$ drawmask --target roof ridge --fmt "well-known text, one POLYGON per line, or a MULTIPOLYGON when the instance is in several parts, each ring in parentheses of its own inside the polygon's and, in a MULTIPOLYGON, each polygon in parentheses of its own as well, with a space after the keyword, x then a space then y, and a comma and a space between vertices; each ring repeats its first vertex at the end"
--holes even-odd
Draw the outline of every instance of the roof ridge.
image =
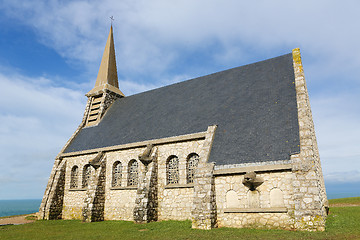
POLYGON ((229 71, 254 65, 269 61, 278 58, 280 58, 287 55, 292 55, 291 51, 290 53, 280 55, 276 57, 271 58, 262 60, 257 62, 255 62, 248 64, 242 65, 240 66, 227 69, 216 72, 211 73, 206 75, 199 76, 197 77, 184 80, 178 82, 172 83, 168 85, 162 86, 137 93, 127 96, 127 98, 137 95, 164 88, 187 82, 198 79, 211 76, 217 74, 223 73, 224 72, 229 71))

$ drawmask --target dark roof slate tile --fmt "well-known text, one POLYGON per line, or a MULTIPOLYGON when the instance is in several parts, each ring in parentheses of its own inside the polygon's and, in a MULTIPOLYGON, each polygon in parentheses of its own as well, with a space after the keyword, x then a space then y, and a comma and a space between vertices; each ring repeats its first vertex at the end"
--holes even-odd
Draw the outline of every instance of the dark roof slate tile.
POLYGON ((66 149, 65 153, 124 144, 129 143, 206 131, 209 125, 218 125, 209 161, 219 165, 282 160, 289 159, 290 155, 299 152, 299 131, 292 54, 287 54, 275 58, 231 69, 186 81, 119 99, 114 102, 98 125, 94 127, 84 128, 66 149))

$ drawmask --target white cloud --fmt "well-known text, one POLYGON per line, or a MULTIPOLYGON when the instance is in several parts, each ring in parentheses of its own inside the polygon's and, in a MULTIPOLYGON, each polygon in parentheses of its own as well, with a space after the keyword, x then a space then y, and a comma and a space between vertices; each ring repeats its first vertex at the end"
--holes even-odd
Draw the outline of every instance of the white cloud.
POLYGON ((312 109, 320 152, 320 156, 323 164, 323 169, 325 174, 329 174, 333 172, 342 171, 348 171, 352 169, 360 169, 360 138, 359 140, 360 130, 359 124, 360 120, 360 107, 358 103, 360 102, 360 96, 356 90, 329 94, 325 93, 319 94, 311 99, 312 109))
POLYGON ((30 78, 15 74, 10 76, 6 76, 0 73, 0 86, 3 91, 0 97, 2 103, 0 107, 0 152, 2 153, 0 157, 0 162, 2 166, 2 175, 0 187, 0 199, 5 198, 10 198, 20 192, 27 193, 29 197, 39 197, 42 193, 48 176, 55 157, 80 122, 86 99, 81 92, 74 90, 61 87, 54 87, 52 80, 41 78, 30 78), (20 189, 21 183, 25 178, 28 183, 33 182, 32 187, 25 189, 20 189), (39 182, 39 175, 43 180, 39 182))
MULTIPOLYGON (((15 73, 11 74, 3 68, 0 68, 5 74, 0 72, 0 88, 4 90, 0 96, 0 100, 3 104, 0 105, 0 150, 1 154, 0 159, 0 163, 2 166, 2 175, 0 179, 0 199, 17 197, 21 191, 24 198, 38 198, 43 194, 52 165, 55 157, 75 130, 81 121, 87 99, 84 95, 83 89, 79 89, 66 87, 60 87, 55 85, 59 79, 55 80, 43 77, 33 78, 28 77, 15 73), (26 189, 20 189, 24 187, 23 179, 27 179, 27 185, 26 189)), ((137 84, 132 82, 122 81, 121 84, 123 90, 127 92, 134 93, 151 89, 158 86, 143 84, 137 84)))
POLYGON ((339 69, 343 69, 344 73, 352 71, 359 75, 360 54, 354 53, 360 39, 360 33, 357 29, 357 22, 352 20, 360 6, 359 1, 303 1, 300 5, 289 1, 204 1, 165 1, 161 0, 147 1, 82 1, 44 1, 36 0, 25 3, 19 0, 4 1, 3 7, 7 14, 34 28, 45 44, 57 50, 59 54, 70 60, 76 60, 93 63, 90 69, 99 63, 106 37, 111 15, 115 15, 115 38, 119 67, 124 74, 144 73, 154 80, 179 62, 185 52, 193 52, 216 40, 222 50, 216 53, 214 60, 220 63, 233 61, 238 65, 254 60, 259 56, 263 59, 287 52, 293 47, 302 47, 305 55, 314 60, 314 68, 321 67, 322 73, 319 78, 330 76, 339 69))
POLYGON ((133 82, 129 80, 121 80, 119 84, 119 87, 125 91, 125 92, 129 94, 127 96, 135 94, 141 92, 147 91, 158 87, 159 86, 152 85, 138 84, 140 83, 133 82))
MULTIPOLYGON (((193 77, 199 74, 213 72, 212 65, 205 65, 200 69, 191 68, 191 62, 202 56, 190 55, 194 52, 201 54, 207 53, 209 63, 226 68, 233 67, 268 58, 289 52, 292 48, 301 47, 306 75, 310 93, 321 157, 325 176, 331 179, 333 172, 359 168, 359 126, 360 119, 359 98, 360 80, 356 76, 360 76, 360 55, 357 50, 360 39, 357 22, 353 19, 360 7, 360 1, 303 1, 299 4, 291 1, 234 1, 183 0, 167 1, 163 0, 85 1, 40 1, 0 0, 0 9, 2 13, 35 30, 42 43, 54 49, 69 62, 80 62, 88 66, 87 71, 96 76, 108 31, 111 15, 115 16, 114 31, 121 90, 127 95, 132 94, 193 77), (186 76, 176 72, 177 66, 187 66, 186 76)), ((48 78, 29 78, 17 75, 0 74, 1 89, 6 89, 0 99, 8 104, 1 105, 0 119, 3 123, 0 130, 3 155, 0 160, 10 159, 21 164, 31 163, 39 167, 46 162, 48 169, 37 173, 40 178, 49 174, 53 158, 75 129, 80 121, 86 99, 83 95, 93 83, 81 86, 68 82, 60 87, 48 78)), ((8 172, 6 177, 14 177, 16 172, 8 172)))
POLYGON ((324 177, 326 182, 331 184, 332 183, 340 184, 341 183, 360 183, 360 171, 356 170, 352 170, 354 171, 340 172, 333 172, 325 174, 324 177))

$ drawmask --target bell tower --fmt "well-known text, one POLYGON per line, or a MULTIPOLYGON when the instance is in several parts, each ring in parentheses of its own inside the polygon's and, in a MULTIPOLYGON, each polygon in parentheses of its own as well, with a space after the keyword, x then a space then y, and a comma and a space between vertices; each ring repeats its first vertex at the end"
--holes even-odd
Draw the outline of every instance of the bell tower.
POLYGON ((86 94, 88 98, 88 107, 85 112, 86 118, 85 127, 92 126, 98 124, 105 112, 108 107, 118 98, 125 97, 119 88, 116 63, 114 43, 113 36, 113 29, 111 25, 110 30, 101 62, 95 85, 93 89, 86 94))

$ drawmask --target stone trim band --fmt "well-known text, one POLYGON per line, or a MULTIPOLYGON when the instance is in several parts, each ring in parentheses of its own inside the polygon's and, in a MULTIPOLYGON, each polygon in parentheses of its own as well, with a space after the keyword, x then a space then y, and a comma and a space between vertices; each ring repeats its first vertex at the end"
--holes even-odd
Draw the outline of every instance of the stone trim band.
POLYGON ((62 153, 59 158, 70 157, 80 155, 96 153, 101 151, 104 152, 120 150, 135 148, 146 146, 149 144, 158 145, 167 144, 176 142, 180 142, 193 140, 200 139, 204 139, 207 132, 205 131, 206 132, 202 132, 196 133, 183 135, 158 139, 149 140, 138 142, 132 143, 113 146, 101 148, 91 149, 83 151, 72 152, 68 153, 62 153))
POLYGON ((224 209, 224 213, 287 213, 288 211, 288 209, 284 207, 280 207, 276 208, 232 208, 224 209))
POLYGON ((291 171, 292 167, 292 164, 280 164, 278 165, 268 165, 258 166, 254 166, 239 168, 231 168, 214 170, 214 175, 218 175, 241 174, 245 174, 245 173, 254 171, 255 172, 259 172, 278 171, 287 171, 285 170, 291 171))

